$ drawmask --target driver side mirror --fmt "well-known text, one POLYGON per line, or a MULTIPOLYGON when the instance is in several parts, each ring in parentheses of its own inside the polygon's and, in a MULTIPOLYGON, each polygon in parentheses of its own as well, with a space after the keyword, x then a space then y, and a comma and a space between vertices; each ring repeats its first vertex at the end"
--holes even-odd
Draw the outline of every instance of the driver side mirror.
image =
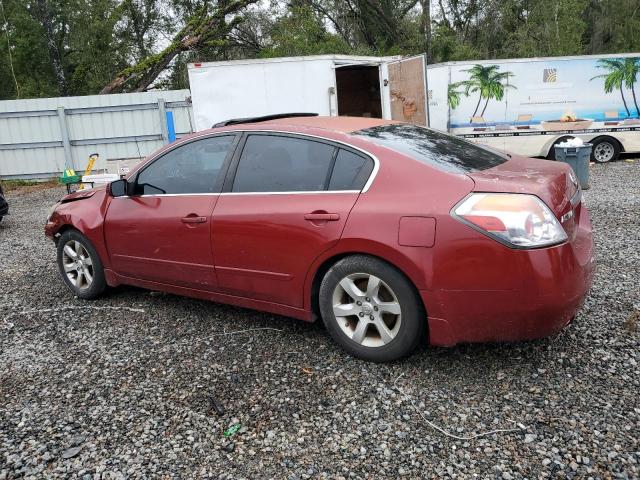
POLYGON ((129 193, 129 182, 125 179, 120 179, 114 181, 110 183, 110 193, 112 197, 118 197, 127 196, 129 193))

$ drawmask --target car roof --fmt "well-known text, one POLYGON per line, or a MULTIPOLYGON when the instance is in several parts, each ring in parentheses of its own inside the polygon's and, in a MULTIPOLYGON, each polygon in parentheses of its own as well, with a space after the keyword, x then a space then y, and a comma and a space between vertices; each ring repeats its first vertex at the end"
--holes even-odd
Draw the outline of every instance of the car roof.
POLYGON ((342 133, 349 133, 364 129, 383 125, 401 123, 396 121, 386 120, 376 118, 354 117, 340 116, 336 117, 324 116, 307 116, 303 117, 289 117, 262 122, 250 125, 267 125, 271 128, 303 127, 314 128, 342 133))

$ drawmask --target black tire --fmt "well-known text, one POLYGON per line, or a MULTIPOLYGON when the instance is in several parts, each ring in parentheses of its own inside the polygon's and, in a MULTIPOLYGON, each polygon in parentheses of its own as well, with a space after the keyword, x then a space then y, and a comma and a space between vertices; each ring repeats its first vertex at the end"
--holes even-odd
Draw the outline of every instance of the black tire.
MULTIPOLYGON (((106 290, 106 283, 103 266, 99 256, 93 245, 86 237, 76 230, 68 230, 59 237, 57 244, 57 260, 59 272, 63 280, 67 286, 77 297, 88 300, 96 299, 106 290), (76 286, 65 272, 65 268, 63 262, 65 257, 64 248, 71 242, 77 242, 83 246, 91 261, 90 265, 84 267, 89 268, 92 279, 90 283, 84 286, 76 286)), ((70 271, 71 276, 76 275, 76 281, 79 273, 75 271, 70 271)), ((83 276, 85 282, 88 280, 83 276)))
POLYGON ((617 140, 609 137, 604 137, 593 140, 592 144, 591 161, 599 163, 607 163, 618 159, 621 151, 620 145, 617 140))
MULTIPOLYGON (((408 279, 398 270, 384 261, 365 255, 353 255, 340 260, 327 271, 321 283, 319 293, 319 305, 323 321, 332 338, 347 352, 366 361, 381 362, 391 361, 407 356, 413 352, 420 342, 424 341, 427 324, 426 314, 416 290, 408 279), (355 282, 368 282, 367 278, 357 279, 360 275, 373 277, 381 280, 379 292, 375 293, 376 298, 361 298, 361 306, 355 307, 356 301, 353 297, 347 299, 345 304, 358 309, 359 313, 337 318, 334 312, 334 300, 336 296, 347 292, 338 293, 340 282, 350 276, 356 279, 355 282), (364 345, 352 339, 347 332, 351 332, 356 337, 356 327, 363 319, 368 324, 364 328, 366 338, 363 342, 381 343, 383 340, 376 323, 383 318, 387 326, 390 318, 395 332, 391 340, 381 345, 364 345), (399 304, 400 314, 382 313, 383 305, 399 304), (387 295, 387 300, 381 299, 381 295, 387 295), (394 296, 393 302, 388 300, 394 296)), ((344 303, 340 301, 335 305, 344 303)))

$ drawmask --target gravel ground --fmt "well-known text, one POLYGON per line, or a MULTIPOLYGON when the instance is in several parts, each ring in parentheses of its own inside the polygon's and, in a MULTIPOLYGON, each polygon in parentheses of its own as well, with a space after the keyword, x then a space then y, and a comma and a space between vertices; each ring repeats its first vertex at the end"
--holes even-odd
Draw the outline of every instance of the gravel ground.
POLYGON ((190 477, 241 478, 474 478, 639 478, 640 380, 640 296, 639 292, 640 238, 640 161, 592 166, 592 189, 584 195, 593 217, 598 254, 598 271, 593 289, 576 321, 556 338, 516 344, 466 345, 448 349, 424 348, 405 361, 384 365, 369 364, 347 356, 331 342, 322 326, 236 308, 130 288, 119 288, 91 304, 74 299, 58 277, 53 245, 45 239, 42 229, 47 209, 63 192, 58 188, 10 193, 11 214, 0 225, 0 479, 25 477, 94 478, 190 477), (455 439, 435 430, 428 421, 462 438, 497 429, 511 429, 470 440, 455 439), (241 428, 227 437, 224 432, 236 424, 241 428))

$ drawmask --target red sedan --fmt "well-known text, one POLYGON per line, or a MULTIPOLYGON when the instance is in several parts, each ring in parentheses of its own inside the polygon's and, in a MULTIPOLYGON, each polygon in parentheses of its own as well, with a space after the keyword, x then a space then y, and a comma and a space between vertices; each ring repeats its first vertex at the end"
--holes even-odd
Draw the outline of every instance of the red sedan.
POLYGON ((321 317, 333 338, 348 352, 371 361, 388 361, 411 353, 420 342, 447 346, 462 342, 513 341, 548 336, 560 330, 574 318, 590 286, 594 265, 591 225, 575 175, 566 164, 503 155, 449 135, 409 124, 366 118, 294 116, 263 121, 228 122, 222 126, 185 137, 151 155, 126 177, 106 187, 68 194, 56 206, 46 224, 45 233, 56 242, 59 268, 64 282, 79 298, 94 299, 108 287, 125 284, 276 313, 309 321, 321 317))

